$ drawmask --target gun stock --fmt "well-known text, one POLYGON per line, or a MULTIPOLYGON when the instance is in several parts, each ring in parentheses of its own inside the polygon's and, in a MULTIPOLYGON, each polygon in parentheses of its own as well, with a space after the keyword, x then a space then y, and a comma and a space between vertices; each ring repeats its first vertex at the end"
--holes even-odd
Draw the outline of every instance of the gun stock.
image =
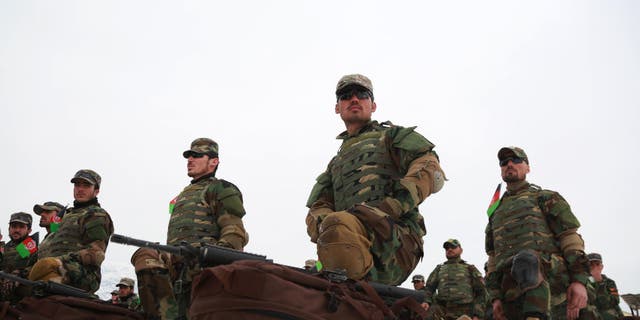
POLYGON ((81 289, 67 285, 49 281, 33 281, 0 271, 0 277, 12 281, 14 281, 26 286, 31 287, 33 296, 42 297, 52 295, 58 295, 69 296, 88 299, 93 299, 97 297, 81 289))

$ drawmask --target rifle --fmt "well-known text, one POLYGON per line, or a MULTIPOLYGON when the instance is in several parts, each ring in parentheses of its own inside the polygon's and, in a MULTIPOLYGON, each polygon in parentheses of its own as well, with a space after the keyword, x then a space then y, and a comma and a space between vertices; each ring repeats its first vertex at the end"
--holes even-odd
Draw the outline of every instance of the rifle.
POLYGON ((67 285, 50 281, 33 281, 0 271, 0 278, 1 278, 17 282, 23 285, 31 287, 32 296, 43 297, 51 295, 58 295, 69 296, 88 299, 95 299, 95 296, 83 290, 67 285))
MULTIPOLYGON (((133 246, 150 248, 166 252, 189 259, 198 259, 202 267, 211 267, 219 265, 229 264, 238 260, 258 260, 273 263, 272 259, 267 259, 266 256, 244 252, 228 248, 212 245, 208 245, 197 248, 192 246, 185 242, 178 246, 161 245, 159 243, 136 239, 122 235, 116 234, 111 235, 111 242, 133 246)), ((410 297, 414 299, 419 303, 424 302, 424 292, 372 282, 367 282, 376 292, 384 298, 398 299, 406 297, 410 297)), ((323 271, 326 278, 333 282, 343 282, 347 280, 346 274, 342 272, 323 271)), ((290 266, 285 266, 298 271, 306 273, 312 273, 303 269, 290 266)), ((356 289, 360 291, 364 291, 361 285, 356 283, 356 289)))

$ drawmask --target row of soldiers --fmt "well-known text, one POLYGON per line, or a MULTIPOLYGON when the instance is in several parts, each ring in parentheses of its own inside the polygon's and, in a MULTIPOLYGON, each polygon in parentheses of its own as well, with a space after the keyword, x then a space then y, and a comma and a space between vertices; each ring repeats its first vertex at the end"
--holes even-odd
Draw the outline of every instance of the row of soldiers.
MULTIPOLYGON (((377 109, 371 80, 364 75, 352 74, 341 77, 336 86, 334 112, 339 115, 347 129, 336 137, 343 143, 324 171, 318 176, 307 201, 308 211, 305 220, 310 240, 316 244, 318 264, 327 270, 345 272, 350 279, 373 281, 389 285, 398 285, 408 278, 424 255, 423 238, 426 234, 425 220, 417 207, 430 196, 441 191, 447 180, 433 143, 412 128, 372 120, 372 115, 377 109)), ((498 162, 507 190, 502 197, 498 188, 488 212, 489 219, 485 233, 485 247, 488 259, 485 283, 487 296, 496 320, 517 319, 576 319, 585 317, 588 308, 589 263, 581 236, 577 233, 580 223, 560 194, 530 183, 525 179, 530 170, 528 155, 519 147, 503 147, 498 152, 498 162)), ((241 192, 233 183, 215 176, 220 163, 218 143, 208 138, 197 138, 182 155, 187 161, 187 175, 193 179, 170 203, 170 217, 166 241, 168 245, 179 245, 184 242, 196 247, 215 245, 242 251, 249 239, 242 220, 245 214, 241 192)), ((94 293, 100 285, 100 268, 113 226, 111 218, 98 202, 101 178, 94 170, 79 170, 71 180, 74 185, 74 204, 61 219, 58 230, 47 236, 40 246, 37 261, 28 273, 29 279, 58 281, 94 293)), ((142 247, 133 254, 131 261, 135 268, 141 302, 149 319, 188 319, 191 282, 203 270, 199 263, 142 247)), ((428 309, 435 301, 427 300, 423 306, 428 309)))
MULTIPOLYGON (((430 319, 443 319, 450 320, 457 319, 464 315, 468 316, 475 320, 492 318, 493 309, 486 292, 485 279, 474 265, 467 262, 461 258, 463 250, 460 242, 456 239, 449 239, 442 244, 445 251, 446 261, 436 266, 426 280, 422 274, 417 274, 412 277, 412 282, 414 289, 426 292, 424 306, 429 312, 430 319)), ((591 316, 605 320, 611 320, 620 319, 624 316, 619 306, 620 299, 615 281, 601 273, 603 269, 602 256, 598 253, 591 253, 587 255, 589 260, 591 276, 587 288, 593 304, 591 312, 596 314, 591 316)), ((483 271, 488 272, 486 263, 483 271)))

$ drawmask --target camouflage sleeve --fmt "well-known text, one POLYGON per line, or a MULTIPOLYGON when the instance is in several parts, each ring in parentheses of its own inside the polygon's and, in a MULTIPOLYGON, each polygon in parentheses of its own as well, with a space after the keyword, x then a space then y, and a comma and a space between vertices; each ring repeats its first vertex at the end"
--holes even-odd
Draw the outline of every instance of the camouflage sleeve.
POLYGON ((315 243, 317 241, 318 233, 318 227, 320 223, 324 218, 328 214, 335 211, 335 207, 333 199, 330 169, 331 164, 330 162, 328 169, 318 177, 309 197, 307 201, 307 207, 310 207, 305 220, 307 227, 307 232, 310 237, 311 241, 315 243))
POLYGON ((430 274, 426 281, 424 290, 425 292, 425 302, 429 304, 431 306, 433 303, 434 294, 437 288, 439 280, 438 278, 439 270, 441 266, 442 265, 437 265, 436 267, 430 274))
POLYGON ((615 281, 609 278, 604 279, 605 294, 602 296, 598 295, 596 299, 599 300, 598 305, 606 306, 612 309, 616 308, 620 303, 620 299, 619 295, 615 281))
POLYGON ((437 154, 433 151, 434 145, 420 134, 414 131, 415 127, 408 128, 398 127, 393 127, 387 131, 391 147, 391 155, 399 169, 405 175, 400 179, 394 182, 392 189, 393 196, 385 198, 379 208, 397 218, 416 207, 426 199, 430 194, 438 192, 442 187, 446 178, 440 166, 437 154))
POLYGON ((89 212, 84 219, 80 220, 80 226, 82 231, 81 240, 83 244, 83 248, 76 252, 73 252, 61 257, 60 260, 64 262, 73 261, 78 261, 81 265, 96 266, 100 266, 104 260, 106 248, 110 237, 114 230, 112 221, 108 213, 101 208, 98 210, 89 212))
POLYGON ((474 295, 473 304, 472 315, 482 319, 484 318, 486 302, 486 289, 484 284, 482 275, 476 267, 470 264, 469 266, 472 281, 473 297, 474 295))
POLYGON ((233 184, 224 180, 217 180, 221 183, 216 184, 215 191, 215 204, 210 204, 212 208, 216 208, 215 216, 217 217, 217 223, 221 229, 217 245, 233 248, 241 251, 248 242, 248 234, 245 229, 243 223, 242 218, 245 214, 245 210, 243 206, 243 199, 240 190, 233 184))
POLYGON ((566 200, 558 193, 553 191, 543 190, 540 205, 546 214, 549 227, 555 236, 560 245, 569 273, 570 280, 573 282, 579 282, 586 285, 590 276, 588 260, 584 251, 584 243, 580 235, 576 232, 580 226, 578 219, 572 212, 570 207, 566 200))

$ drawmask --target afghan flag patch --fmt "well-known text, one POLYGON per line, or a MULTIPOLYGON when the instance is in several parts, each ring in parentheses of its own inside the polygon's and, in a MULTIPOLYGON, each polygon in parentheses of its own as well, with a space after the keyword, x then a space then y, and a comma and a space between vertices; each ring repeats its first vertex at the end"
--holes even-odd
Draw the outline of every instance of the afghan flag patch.
POLYGON ((177 201, 178 196, 177 196, 171 200, 169 204, 169 214, 172 214, 174 210, 175 206, 175 205, 177 201))
POLYGON ((53 215, 50 220, 50 230, 52 233, 57 231, 62 220, 58 215, 53 215))
POLYGON ((21 258, 27 258, 38 250, 36 242, 30 237, 28 237, 18 245, 16 246, 16 250, 19 254, 21 258))
POLYGON ((498 207, 500 203, 501 184, 498 184, 489 206, 487 210, 487 214, 490 218, 492 215, 498 207))

